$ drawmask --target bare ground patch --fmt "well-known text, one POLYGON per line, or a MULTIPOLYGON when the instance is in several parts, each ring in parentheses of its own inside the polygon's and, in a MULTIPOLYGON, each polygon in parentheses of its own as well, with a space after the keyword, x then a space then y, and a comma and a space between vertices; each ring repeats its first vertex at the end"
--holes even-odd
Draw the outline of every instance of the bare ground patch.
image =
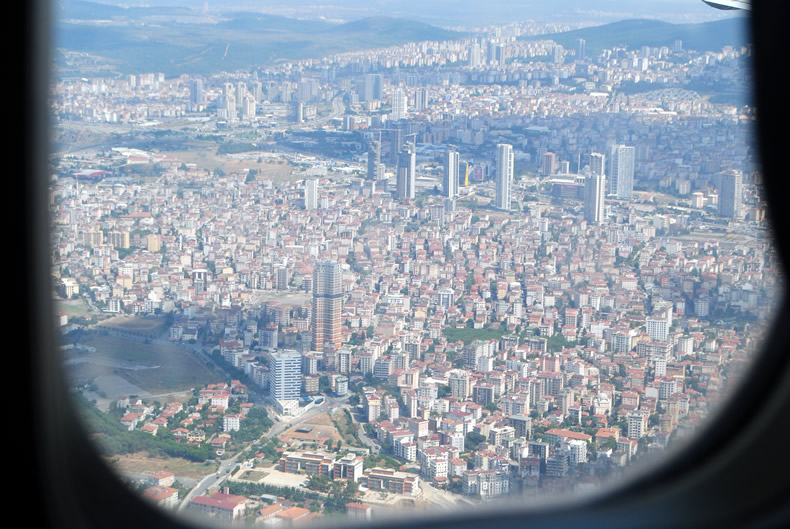
POLYGON ((183 477, 194 479, 201 479, 207 475, 216 472, 216 464, 212 462, 208 464, 193 462, 180 458, 168 458, 150 457, 146 451, 132 454, 116 455, 108 459, 109 464, 119 472, 142 473, 150 473, 160 471, 169 471, 174 473, 176 478, 183 477))

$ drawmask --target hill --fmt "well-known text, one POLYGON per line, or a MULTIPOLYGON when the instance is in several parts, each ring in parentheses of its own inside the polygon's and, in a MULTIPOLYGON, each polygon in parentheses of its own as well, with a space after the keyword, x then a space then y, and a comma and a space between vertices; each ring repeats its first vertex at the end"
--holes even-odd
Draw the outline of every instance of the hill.
POLYGON ((684 49, 690 49, 698 51, 720 51, 725 45, 740 47, 748 42, 746 18, 735 17, 715 21, 695 24, 675 24, 654 20, 627 20, 555 34, 521 37, 525 40, 550 39, 567 48, 575 48, 577 39, 585 38, 587 54, 595 54, 605 49, 622 44, 629 49, 637 49, 643 46, 657 47, 664 46, 672 46, 676 40, 682 40, 684 49))
POLYGON ((83 52, 104 57, 108 64, 107 69, 123 73, 133 73, 159 71, 171 76, 187 73, 204 74, 263 66, 285 59, 315 58, 335 53, 402 44, 408 42, 460 38, 463 34, 422 23, 399 18, 373 17, 342 24, 318 20, 307 20, 255 13, 235 12, 222 18, 205 16, 196 11, 181 7, 135 8, 126 9, 85 2, 69 2, 60 8, 60 16, 56 25, 56 47, 62 50, 83 52))

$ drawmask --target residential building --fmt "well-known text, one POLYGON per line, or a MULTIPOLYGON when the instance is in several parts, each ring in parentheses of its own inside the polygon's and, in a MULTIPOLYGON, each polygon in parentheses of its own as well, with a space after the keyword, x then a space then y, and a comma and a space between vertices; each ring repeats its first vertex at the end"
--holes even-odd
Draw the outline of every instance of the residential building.
POLYGON ((742 218, 742 182, 743 178, 741 172, 732 170, 724 173, 720 175, 719 199, 718 210, 719 216, 729 218, 738 219, 742 218))
POLYGON ((341 323, 342 307, 342 267, 337 261, 324 261, 316 264, 313 276, 313 300, 312 315, 313 335, 312 346, 313 350, 322 352, 329 348, 336 350, 340 348, 342 341, 341 323))
POLYGON ((450 147, 445 155, 443 182, 442 191, 443 195, 448 198, 455 198, 458 193, 459 156, 458 152, 450 147))
POLYGON ((630 200, 633 196, 635 156, 635 148, 632 146, 620 145, 611 145, 609 152, 609 169, 608 173, 609 183, 609 194, 621 200, 630 200))
POLYGON ((497 144, 496 169, 496 197, 495 204, 498 209, 505 210, 510 210, 511 202, 511 190, 513 178, 514 162, 514 158, 512 145, 506 144, 497 144))
POLYGON ((298 400, 300 395, 301 383, 301 369, 302 357, 297 351, 287 351, 269 353, 269 396, 274 399, 279 400, 298 400))

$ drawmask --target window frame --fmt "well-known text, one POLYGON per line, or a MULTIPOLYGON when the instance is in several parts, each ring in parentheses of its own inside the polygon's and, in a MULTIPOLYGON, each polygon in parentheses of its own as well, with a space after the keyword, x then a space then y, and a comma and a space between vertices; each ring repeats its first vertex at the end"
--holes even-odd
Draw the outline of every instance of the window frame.
MULTIPOLYGON (((662 527, 771 527, 790 526, 790 455, 785 445, 790 407, 790 330, 790 303, 785 295, 775 321, 754 364, 721 413, 714 417, 683 450, 610 492, 572 502, 530 508, 481 506, 473 511, 428 513, 397 520, 373 520, 373 527, 525 527, 536 528, 569 527, 643 528, 662 527)), ((67 397, 67 384, 59 366, 51 298, 47 162, 49 79, 51 6, 46 0, 24 2, 23 127, 24 146, 22 178, 11 175, 22 188, 24 224, 22 228, 24 323, 28 373, 28 416, 33 439, 19 441, 30 445, 28 477, 34 497, 45 504, 31 517, 49 527, 119 528, 149 526, 186 529, 194 524, 153 507, 127 489, 101 459, 87 438, 67 397)), ((790 258, 790 218, 782 203, 783 137, 775 134, 790 122, 783 85, 775 81, 776 63, 789 56, 788 33, 782 26, 787 13, 786 2, 754 2, 751 13, 754 59, 755 97, 758 108, 771 110, 758 113, 757 131, 766 193, 775 240, 785 279, 790 258)), ((350 521, 342 521, 344 527, 356 525, 350 521)), ((10 348, 8 354, 21 355, 10 348)))

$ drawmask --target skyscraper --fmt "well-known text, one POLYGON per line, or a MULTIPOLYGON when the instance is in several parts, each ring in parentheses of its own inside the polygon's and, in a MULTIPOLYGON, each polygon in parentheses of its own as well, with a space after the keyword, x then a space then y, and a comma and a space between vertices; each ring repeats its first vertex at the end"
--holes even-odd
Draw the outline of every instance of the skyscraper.
POLYGON ((481 55, 481 49, 480 45, 476 40, 470 45, 469 52, 469 66, 473 68, 477 68, 482 64, 481 55))
POLYGON ((454 198, 458 193, 459 156, 458 152, 451 148, 448 148, 445 156, 444 173, 442 192, 445 197, 454 198))
POLYGON ((408 110, 407 105, 407 97, 405 91, 400 88, 393 89, 392 98, 392 105, 391 118, 394 122, 406 118, 408 110))
POLYGON ((545 176, 553 175, 556 171, 556 157, 555 153, 551 152, 547 152, 543 154, 542 161, 542 174, 545 176))
MULTIPOLYGON (((605 175, 598 174, 594 173, 585 178, 584 191, 584 216, 587 221, 594 224, 600 224, 603 218, 604 198, 605 175)), ((600 155, 602 159, 604 155, 600 155)))
POLYGON ((497 144, 496 172, 496 200, 495 204, 498 209, 506 210, 510 210, 511 198, 511 189, 513 176, 514 160, 512 145, 506 144, 497 144))
POLYGON ((237 110, 241 111, 244 98, 247 92, 247 88, 244 82, 239 81, 236 85, 235 100, 236 98, 237 110))
POLYGON ((313 300, 312 313, 313 341, 312 348, 316 351, 324 351, 327 346, 336 350, 341 346, 342 339, 341 326, 342 300, 342 270, 340 264, 334 261, 323 261, 316 264, 313 277, 313 300))
POLYGON ((600 153, 591 153, 590 158, 590 169, 593 174, 602 175, 606 175, 605 168, 605 155, 600 153))
POLYGON ((268 375, 269 385, 269 397, 279 400, 298 400, 300 395, 301 383, 301 355, 295 351, 283 351, 269 354, 269 371, 268 375))
POLYGON ((722 174, 720 183, 718 212, 720 217, 735 218, 741 218, 742 204, 742 172, 733 170, 722 174))
POLYGON ((585 58, 586 50, 586 42, 584 38, 579 38, 576 42, 576 60, 582 60, 585 58))
POLYGON ((414 111, 419 112, 428 108, 428 100, 429 96, 427 88, 418 88, 415 92, 415 102, 414 111))
POLYGON ((416 174, 415 176, 416 166, 416 154, 413 145, 407 145, 398 156, 396 188, 397 196, 398 200, 413 200, 415 196, 416 174))
POLYGON ((305 199, 305 209, 311 210, 312 209, 316 209, 318 206, 318 179, 306 179, 305 182, 305 199))
POLYGON ((190 103, 192 111, 198 110, 198 107, 203 104, 204 95, 203 94, 203 79, 193 79, 190 84, 190 103))
POLYGON ((384 167, 381 161, 381 140, 376 140, 371 142, 368 150, 367 173, 367 178, 370 180, 378 180, 384 178, 384 167))
POLYGON ((364 80, 364 101, 373 101, 381 98, 383 79, 381 74, 366 74, 364 80))
POLYGON ((614 195, 619 199, 624 200, 630 200, 633 194, 635 149, 631 146, 619 145, 611 145, 609 155, 609 169, 608 173, 609 181, 609 194, 614 195))

